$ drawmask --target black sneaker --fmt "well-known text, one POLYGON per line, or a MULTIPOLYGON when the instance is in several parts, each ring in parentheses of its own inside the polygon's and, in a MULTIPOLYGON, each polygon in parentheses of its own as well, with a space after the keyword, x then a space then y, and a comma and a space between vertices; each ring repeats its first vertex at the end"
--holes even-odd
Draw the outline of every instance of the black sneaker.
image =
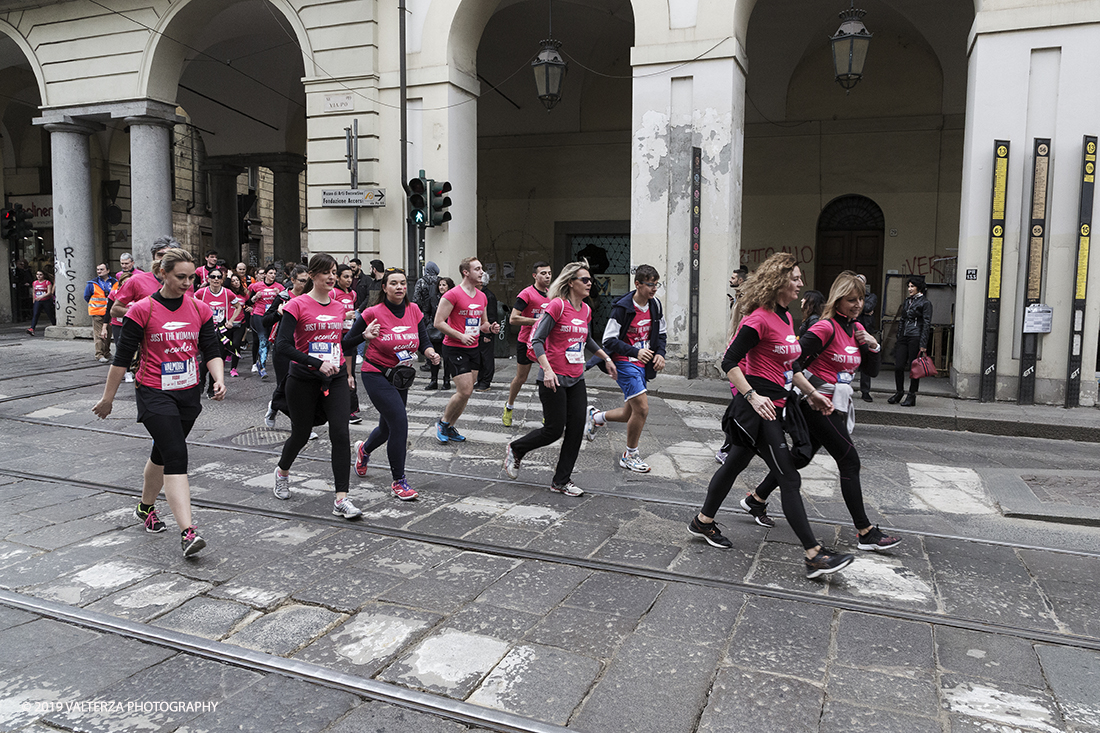
POLYGON ((869 550, 874 551, 886 549, 893 547, 902 542, 901 538, 886 535, 879 529, 878 525, 874 525, 867 533, 858 536, 858 548, 862 550, 869 550))
POLYGON ((189 557, 205 547, 207 542, 197 534, 197 527, 192 525, 181 532, 181 546, 185 557, 189 557))
POLYGON ((769 528, 774 528, 776 523, 767 513, 767 503, 758 501, 751 493, 741 500, 740 505, 746 512, 753 516, 756 523, 761 526, 769 528))
POLYGON ((140 501, 138 506, 134 511, 134 517, 144 524, 145 531, 149 533, 160 533, 166 531, 166 525, 159 517, 155 508, 151 506, 148 511, 143 511, 140 501))
POLYGON ((824 547, 820 547, 817 555, 812 559, 805 559, 806 577, 810 579, 840 571, 854 561, 854 556, 850 554, 841 554, 837 550, 824 547))
POLYGON ((699 522, 698 517, 694 517, 689 524, 689 532, 694 536, 703 538, 709 545, 722 549, 730 549, 733 545, 731 541, 724 537, 720 531, 719 526, 716 522, 705 523, 699 522))

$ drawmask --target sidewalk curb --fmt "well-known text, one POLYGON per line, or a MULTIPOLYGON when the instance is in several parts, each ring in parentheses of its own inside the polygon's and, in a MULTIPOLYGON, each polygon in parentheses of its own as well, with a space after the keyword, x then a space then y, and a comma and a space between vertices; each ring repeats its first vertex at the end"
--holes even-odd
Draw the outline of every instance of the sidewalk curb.
POLYGON ((1002 515, 1006 517, 1027 519, 1085 526, 1100 526, 1100 509, 1076 505, 1041 501, 1022 478, 1020 473, 1033 474, 1050 473, 1039 469, 1022 472, 1018 469, 978 469, 986 488, 999 504, 1002 515))

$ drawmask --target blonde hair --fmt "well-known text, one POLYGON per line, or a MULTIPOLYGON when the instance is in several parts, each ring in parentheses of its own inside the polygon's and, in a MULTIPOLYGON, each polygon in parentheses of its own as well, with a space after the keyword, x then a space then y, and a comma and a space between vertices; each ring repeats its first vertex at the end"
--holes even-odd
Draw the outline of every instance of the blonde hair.
POLYGON ((822 315, 822 319, 831 319, 836 313, 836 304, 854 292, 861 299, 865 298, 866 290, 865 284, 855 272, 845 271, 838 275, 830 289, 822 315))
POLYGON ((766 259, 753 273, 752 277, 740 287, 740 293, 733 313, 730 332, 731 338, 743 317, 759 308, 774 308, 777 303, 779 291, 790 284, 791 273, 797 265, 797 261, 793 253, 777 252, 766 259))
POLYGON ((568 299, 572 281, 576 279, 578 271, 582 270, 586 270, 591 274, 587 260, 583 259, 579 261, 566 264, 555 279, 553 280, 548 289, 548 295, 552 298, 557 298, 568 299))
POLYGON ((194 263, 194 257, 187 251, 180 248, 172 248, 167 250, 161 259, 159 268, 162 274, 166 274, 172 271, 177 263, 183 262, 194 263))

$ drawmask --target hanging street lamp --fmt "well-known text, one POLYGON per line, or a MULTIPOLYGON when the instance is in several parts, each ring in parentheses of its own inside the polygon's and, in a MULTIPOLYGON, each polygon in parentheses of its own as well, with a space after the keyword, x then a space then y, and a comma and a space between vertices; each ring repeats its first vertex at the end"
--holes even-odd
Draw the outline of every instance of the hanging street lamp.
POLYGON ((568 68, 558 50, 562 44, 553 39, 552 26, 552 0, 548 0, 548 33, 547 38, 541 42, 542 48, 538 55, 531 63, 534 72, 538 97, 545 106, 548 112, 560 101, 563 82, 568 68))
POLYGON ((870 41, 873 35, 867 29, 861 20, 867 11, 854 8, 854 0, 852 0, 852 7, 839 13, 841 24, 836 33, 830 38, 833 54, 835 79, 848 93, 861 79, 870 41))

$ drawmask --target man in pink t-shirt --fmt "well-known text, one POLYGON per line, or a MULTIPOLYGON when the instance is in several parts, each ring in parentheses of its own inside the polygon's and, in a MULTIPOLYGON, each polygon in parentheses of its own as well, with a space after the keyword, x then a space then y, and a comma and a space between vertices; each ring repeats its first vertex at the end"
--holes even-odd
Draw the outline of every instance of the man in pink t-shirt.
POLYGON ((512 426, 514 403, 522 387, 527 381, 532 363, 527 354, 531 333, 539 317, 550 300, 547 290, 552 279, 552 272, 548 263, 540 261, 535 263, 532 268, 533 285, 527 287, 518 294, 510 315, 509 324, 520 326, 517 344, 517 369, 516 374, 509 387, 509 395, 502 416, 502 422, 507 427, 512 426))
POLYGON ((479 290, 483 271, 482 265, 476 257, 462 259, 459 267, 462 278, 461 283, 444 294, 439 303, 434 322, 435 328, 443 333, 443 358, 448 359, 453 371, 456 391, 446 406, 443 417, 437 424, 437 437, 441 443, 465 441, 465 437, 458 433, 454 425, 462 413, 473 390, 480 364, 479 337, 481 333, 499 333, 500 323, 489 323, 486 314, 487 297, 479 290))

